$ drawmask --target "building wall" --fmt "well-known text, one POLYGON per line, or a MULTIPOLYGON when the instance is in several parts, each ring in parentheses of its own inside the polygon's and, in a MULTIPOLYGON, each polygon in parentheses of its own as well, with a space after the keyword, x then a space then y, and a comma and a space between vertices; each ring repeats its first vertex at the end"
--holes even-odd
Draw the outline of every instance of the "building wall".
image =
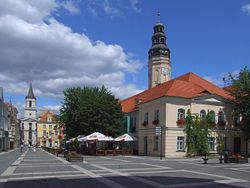
POLYGON ((64 139, 63 138, 61 127, 59 127, 59 124, 55 121, 53 112, 51 112, 47 110, 43 110, 39 111, 40 116, 38 120, 37 126, 38 140, 38 144, 39 146, 52 147, 60 147, 60 140, 64 139))
POLYGON ((163 56, 159 56, 157 57, 153 57, 149 59, 148 66, 148 77, 149 83, 148 81, 149 87, 150 88, 154 87, 157 85, 165 82, 169 80, 170 80, 171 74, 171 70, 170 59, 167 57, 163 56))
MULTIPOLYGON (((226 142, 227 148, 230 152, 234 153, 234 141, 235 137, 241 138, 241 142, 240 145, 242 154, 246 153, 246 140, 242 139, 242 138, 243 136, 239 128, 235 128, 233 124, 233 114, 231 104, 223 100, 217 99, 209 99, 209 95, 207 98, 200 98, 193 100, 175 97, 163 97, 147 103, 143 104, 139 106, 138 116, 139 120, 139 129, 138 134, 139 140, 138 144, 139 150, 139 155, 160 156, 161 141, 159 141, 158 146, 158 150, 155 150, 155 142, 156 132, 155 127, 159 126, 163 126, 162 135, 162 140, 163 156, 170 157, 181 157, 186 155, 186 149, 182 151, 177 151, 177 137, 184 137, 184 141, 186 140, 186 136, 184 130, 184 126, 177 125, 177 116, 179 108, 185 109, 185 116, 189 108, 193 115, 200 115, 200 111, 204 110, 207 112, 213 110, 215 113, 215 121, 218 122, 218 115, 219 111, 224 111, 226 124, 225 128, 221 128, 217 126, 213 129, 210 130, 210 137, 213 137, 215 141, 214 144, 214 149, 209 152, 217 152, 218 142, 219 138, 223 138, 226 137, 226 142), (151 124, 154 119, 154 111, 159 108, 159 124, 157 125, 151 124), (148 124, 143 126, 145 112, 148 112, 148 124), (145 152, 145 146, 147 143, 147 155, 145 152)), ((160 135, 158 135, 158 139, 160 139, 160 135)))

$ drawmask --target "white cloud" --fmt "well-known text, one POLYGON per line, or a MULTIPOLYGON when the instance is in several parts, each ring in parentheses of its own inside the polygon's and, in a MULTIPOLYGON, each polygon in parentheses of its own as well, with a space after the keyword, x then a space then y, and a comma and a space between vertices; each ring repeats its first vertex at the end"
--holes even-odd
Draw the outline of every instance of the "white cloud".
POLYGON ((108 16, 113 17, 113 16, 121 14, 126 11, 131 10, 136 13, 142 12, 138 5, 140 0, 118 0, 120 1, 114 0, 85 0, 84 2, 83 0, 84 6, 85 7, 87 7, 87 10, 93 14, 95 16, 99 15, 98 14, 98 13, 103 12, 108 16))
POLYGON ((56 105, 44 105, 46 106, 42 106, 41 109, 46 110, 53 111, 54 113, 58 113, 61 107, 62 106, 56 105))
POLYGON ((109 1, 107 0, 105 0, 104 3, 103 7, 104 11, 106 14, 111 16, 119 13, 119 10, 115 8, 110 6, 109 3, 109 1))
POLYGON ((140 13, 141 11, 142 10, 138 8, 139 1, 137 0, 130 0, 130 2, 132 10, 133 10, 137 13, 140 13))
POLYGON ((4 2, 0 0, 0 71, 0 84, 4 87, 5 91, 15 93, 26 95, 28 90, 28 83, 32 81, 35 96, 43 96, 62 97, 62 91, 68 87, 79 86, 98 86, 105 85, 119 97, 123 98, 131 95, 139 91, 134 84, 125 84, 125 74, 132 74, 137 72, 141 67, 141 63, 130 54, 125 52, 121 45, 113 44, 107 44, 102 41, 92 41, 85 34, 75 33, 70 28, 59 22, 53 17, 52 12, 56 10, 60 5, 54 0, 10 0, 4 2))
POLYGON ((79 10, 77 3, 79 2, 71 0, 68 0, 63 2, 62 3, 61 5, 72 14, 79 14, 80 12, 80 8, 79 10))
POLYGON ((241 9, 242 11, 249 15, 250 15, 250 4, 247 4, 241 7, 241 9))
MULTIPOLYGON (((229 73, 222 72, 224 73, 220 73, 218 76, 214 77, 216 76, 204 76, 203 78, 212 83, 218 86, 223 87, 228 85, 230 81, 229 74, 229 73)), ((239 74, 239 70, 235 70, 231 72, 231 75, 235 77, 236 76, 239 74)))
POLYGON ((35 23, 41 22, 44 19, 51 16, 51 13, 57 9, 58 5, 55 0, 10 0, 6 1, 2 0, 1 2, 0 0, 0 17, 8 15, 10 15, 14 17, 17 17, 28 22, 35 23))

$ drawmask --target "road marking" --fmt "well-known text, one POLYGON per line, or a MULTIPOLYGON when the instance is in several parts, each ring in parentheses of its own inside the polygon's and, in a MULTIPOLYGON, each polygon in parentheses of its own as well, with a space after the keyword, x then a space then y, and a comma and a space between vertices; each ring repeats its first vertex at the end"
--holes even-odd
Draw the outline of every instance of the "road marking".
POLYGON ((15 173, 10 176, 14 176, 27 175, 41 175, 46 174, 44 175, 53 174, 63 174, 67 175, 67 173, 79 173, 79 171, 56 171, 52 172, 32 172, 22 173, 24 172, 20 173, 15 173))
POLYGON ((125 160, 113 158, 107 157, 103 157, 103 156, 100 158, 111 160, 119 161, 127 163, 132 162, 132 161, 125 160))
POLYGON ((79 174, 75 174, 63 175, 58 175, 54 174, 56 175, 46 176, 36 176, 20 177, 12 177, 8 178, 0 179, 0 182, 6 182, 18 180, 31 180, 40 179, 55 178, 60 178, 75 177, 87 177, 84 174, 80 173, 79 174))
POLYGON ((148 180, 144 178, 133 176, 131 174, 127 173, 123 173, 116 170, 111 169, 98 165, 90 165, 104 170, 105 170, 114 174, 117 175, 123 176, 137 181, 148 184, 149 185, 154 186, 160 188, 166 187, 164 186, 166 185, 158 183, 150 180, 148 180))
POLYGON ((8 176, 12 175, 17 167, 18 163, 19 165, 21 161, 26 154, 27 154, 28 150, 26 150, 18 159, 11 164, 12 165, 8 167, 0 176, 8 176))
POLYGON ((206 164, 201 164, 189 162, 179 162, 181 163, 193 165, 198 166, 210 168, 220 168, 224 167, 227 168, 239 166, 250 166, 245 164, 244 165, 242 164, 232 164, 228 165, 230 164, 227 164, 223 163, 225 164, 214 165, 214 163, 206 164))
POLYGON ((27 165, 21 164, 17 166, 20 168, 26 168, 41 167, 51 167, 53 165, 53 167, 60 166, 71 166, 69 164, 65 164, 59 163, 55 164, 49 164, 49 163, 45 165, 38 165, 40 164, 36 165, 32 165, 32 164, 27 165))
POLYGON ((95 174, 90 171, 79 166, 73 165, 71 165, 72 167, 85 174, 92 178, 95 178, 95 180, 99 181, 104 184, 112 188, 126 188, 126 187, 113 181, 106 178, 102 176, 95 174))
POLYGON ((2 176, 8 176, 12 175, 16 168, 15 166, 11 166, 7 168, 1 175, 2 176))
POLYGON ((141 164, 154 167, 159 168, 164 168, 173 169, 171 167, 167 167, 163 166, 155 165, 144 163, 139 163, 137 164, 141 164))
POLYGON ((7 151, 1 152, 0 151, 0 156, 6 154, 13 152, 19 149, 20 148, 17 148, 12 150, 5 152, 7 151))
POLYGON ((143 171, 148 170, 150 172, 151 170, 151 173, 155 171, 154 170, 158 171, 156 170, 162 170, 167 169, 165 170, 171 169, 173 169, 168 167, 164 167, 162 168, 158 169, 160 168, 132 168, 128 169, 130 168, 118 169, 116 170, 123 171, 139 171, 139 170, 143 171))

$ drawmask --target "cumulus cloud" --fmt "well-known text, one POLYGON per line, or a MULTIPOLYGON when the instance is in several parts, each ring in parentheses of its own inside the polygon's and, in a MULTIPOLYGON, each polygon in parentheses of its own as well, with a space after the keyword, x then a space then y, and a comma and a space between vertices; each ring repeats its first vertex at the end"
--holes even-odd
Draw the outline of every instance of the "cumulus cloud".
POLYGON ((250 4, 247 4, 241 7, 241 9, 242 11, 249 15, 250 15, 250 4))
MULTIPOLYGON (((79 86, 98 86, 105 85, 118 97, 123 98, 140 91, 134 84, 126 84, 125 79, 125 74, 132 74, 137 72, 141 67, 141 63, 130 54, 125 52, 121 45, 113 44, 107 44, 103 41, 93 41, 83 33, 74 33, 71 28, 56 20, 53 16, 53 12, 57 10, 61 5, 54 0, 9 0, 4 2, 0 0, 0 71, 0 83, 5 89, 5 91, 27 95, 27 83, 32 82, 35 94, 38 96, 45 95, 43 96, 62 97, 62 91, 68 87, 79 86)), ((73 1, 66 1, 67 7, 73 1)))

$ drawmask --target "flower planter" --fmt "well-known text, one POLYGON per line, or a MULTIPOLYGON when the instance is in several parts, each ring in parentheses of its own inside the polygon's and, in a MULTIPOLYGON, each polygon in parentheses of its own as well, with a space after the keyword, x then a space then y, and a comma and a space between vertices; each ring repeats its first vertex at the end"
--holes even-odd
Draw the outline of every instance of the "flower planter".
POLYGON ((75 152, 68 152, 68 154, 66 154, 66 160, 70 162, 82 162, 83 160, 83 156, 82 156, 79 154, 75 152))
POLYGON ((235 157, 230 157, 229 160, 229 162, 234 163, 248 163, 248 158, 244 157, 240 158, 242 157, 237 158, 235 157))

